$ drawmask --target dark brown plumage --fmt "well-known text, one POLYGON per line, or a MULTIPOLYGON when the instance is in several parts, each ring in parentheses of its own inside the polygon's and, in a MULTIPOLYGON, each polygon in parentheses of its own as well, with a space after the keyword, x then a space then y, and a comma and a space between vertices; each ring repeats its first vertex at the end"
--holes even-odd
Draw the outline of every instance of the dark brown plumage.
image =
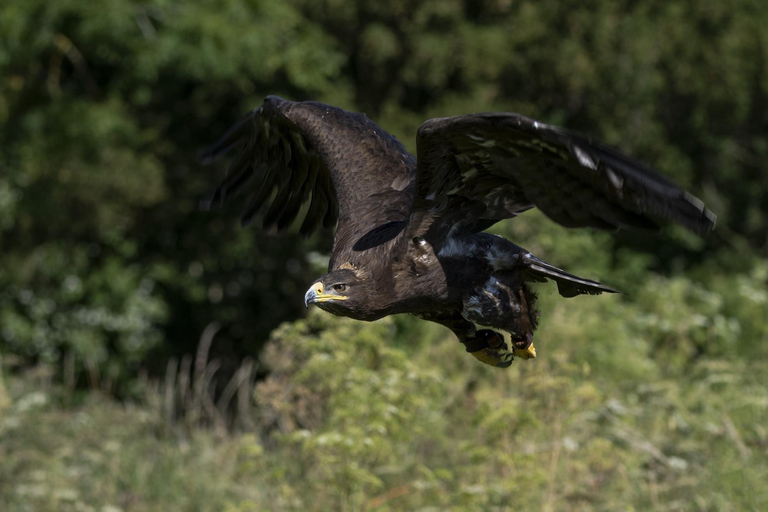
POLYGON ((321 225, 336 228, 328 274, 315 281, 304 299, 334 314, 370 321, 392 314, 409 313, 450 327, 473 355, 485 363, 503 367, 510 365, 513 356, 534 357, 532 342, 539 315, 530 283, 554 280, 563 297, 616 291, 595 281, 580 278, 548 264, 501 237, 483 233, 490 225, 536 207, 564 227, 653 230, 665 223, 676 222, 699 234, 713 230, 716 218, 700 201, 641 163, 578 134, 510 113, 486 113, 427 120, 417 134, 418 161, 396 140, 364 115, 314 102, 291 102, 269 95, 263 105, 237 124, 202 157, 208 163, 232 149, 237 151, 225 182, 201 201, 202 209, 216 208, 248 187, 253 191, 241 219, 245 226, 261 215, 264 228, 286 229, 306 209, 300 232, 308 235, 321 225), (512 350, 496 331, 475 329, 476 322, 511 333, 512 350))

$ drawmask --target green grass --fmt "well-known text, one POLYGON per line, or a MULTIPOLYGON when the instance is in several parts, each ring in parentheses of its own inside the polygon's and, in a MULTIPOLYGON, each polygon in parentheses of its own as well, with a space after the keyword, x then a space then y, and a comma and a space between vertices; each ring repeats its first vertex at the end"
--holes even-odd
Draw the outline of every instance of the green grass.
POLYGON ((276 330, 262 360, 273 371, 268 379, 253 385, 246 378, 238 389, 251 404, 229 430, 222 427, 223 417, 197 395, 195 373, 171 372, 163 385, 148 383, 142 404, 119 404, 95 390, 75 399, 40 373, 5 376, 0 398, 0 510, 7 511, 348 511, 649 510, 754 511, 768 509, 768 393, 765 357, 688 357, 658 341, 692 336, 685 318, 664 327, 637 303, 603 297, 563 302, 544 292, 543 303, 547 316, 538 339, 539 359, 499 370, 479 365, 441 328, 418 328, 422 339, 407 347, 401 341, 410 321, 401 319, 365 324, 318 314, 276 330))

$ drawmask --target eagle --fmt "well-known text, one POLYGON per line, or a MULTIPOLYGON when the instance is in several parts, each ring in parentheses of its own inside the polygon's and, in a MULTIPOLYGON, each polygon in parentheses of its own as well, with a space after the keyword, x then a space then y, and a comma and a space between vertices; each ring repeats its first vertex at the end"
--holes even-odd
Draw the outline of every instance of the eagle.
POLYGON ((201 156, 204 164, 234 151, 225 180, 201 200, 201 210, 217 208, 246 190, 251 194, 240 220, 244 226, 259 218, 265 230, 285 230, 303 213, 300 233, 307 236, 320 227, 336 228, 327 273, 312 283, 303 300, 333 314, 370 322, 389 315, 407 313, 449 328, 475 359, 495 367, 509 367, 515 356, 526 359, 536 356, 532 338, 540 317, 532 284, 552 280, 563 297, 618 292, 609 286, 574 275, 545 262, 505 238, 484 232, 492 225, 536 207, 553 221, 568 228, 589 227, 607 231, 628 230, 658 231, 664 224, 677 223, 700 235, 715 228, 716 216, 699 200, 646 165, 585 136, 513 113, 493 112, 429 119, 418 128, 416 139, 417 157, 365 115, 313 101, 293 102, 269 95, 261 106, 242 119, 201 156))

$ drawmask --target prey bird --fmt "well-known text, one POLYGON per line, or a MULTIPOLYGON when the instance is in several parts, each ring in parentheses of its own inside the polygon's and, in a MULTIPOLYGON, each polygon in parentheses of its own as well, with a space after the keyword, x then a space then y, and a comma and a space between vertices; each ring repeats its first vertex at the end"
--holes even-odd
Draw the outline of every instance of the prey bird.
POLYGON ((206 164, 229 152, 235 152, 225 181, 200 201, 203 209, 217 208, 244 190, 251 194, 241 218, 244 226, 259 217, 265 229, 285 230, 305 211, 300 233, 308 235, 321 225, 336 229, 327 273, 312 283, 304 298, 306 305, 314 304, 332 314, 368 321, 403 312, 447 326, 475 358, 492 366, 509 367, 514 357, 534 358, 533 335, 540 317, 531 283, 554 281, 563 297, 617 291, 593 280, 578 277, 545 262, 504 238, 483 232, 492 225, 536 207, 556 223, 569 228, 590 227, 605 230, 658 230, 662 224, 676 223, 703 234, 714 229, 716 218, 699 199, 679 188, 646 165, 579 134, 513 113, 492 112, 426 120, 417 131, 417 158, 407 152, 401 143, 364 115, 316 102, 293 102, 269 95, 262 105, 234 126, 202 156, 206 164), (497 330, 476 328, 476 324, 510 333, 509 344, 497 330))

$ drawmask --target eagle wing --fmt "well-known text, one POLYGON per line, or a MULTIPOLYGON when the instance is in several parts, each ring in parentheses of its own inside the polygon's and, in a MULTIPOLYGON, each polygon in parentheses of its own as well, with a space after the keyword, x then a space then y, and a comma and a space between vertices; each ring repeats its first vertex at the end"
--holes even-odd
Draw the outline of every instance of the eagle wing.
POLYGON ((201 208, 205 210, 216 208, 249 188, 252 193, 240 219, 245 226, 261 215, 264 229, 284 230, 292 224, 305 205, 310 203, 299 232, 304 235, 310 234, 320 226, 332 227, 338 223, 331 260, 331 268, 342 253, 349 253, 353 244, 367 234, 377 243, 391 234, 379 227, 388 225, 396 228, 407 219, 412 203, 415 160, 396 139, 385 132, 363 114, 350 112, 316 102, 291 102, 269 95, 262 105, 234 126, 202 156, 203 163, 209 163, 233 149, 236 154, 229 168, 226 180, 202 199, 201 208))
MULTIPOLYGON (((538 207, 551 219, 566 227, 593 227, 606 230, 631 229, 656 230, 660 223, 676 222, 699 234, 714 229, 716 217, 700 200, 676 186, 649 167, 587 137, 516 114, 504 113, 485 113, 427 120, 421 125, 417 137, 418 166, 413 212, 432 212, 431 234, 445 236, 448 230, 481 231, 501 219, 513 217, 530 208, 538 207)), ((435 236, 436 243, 442 236, 435 236)))

